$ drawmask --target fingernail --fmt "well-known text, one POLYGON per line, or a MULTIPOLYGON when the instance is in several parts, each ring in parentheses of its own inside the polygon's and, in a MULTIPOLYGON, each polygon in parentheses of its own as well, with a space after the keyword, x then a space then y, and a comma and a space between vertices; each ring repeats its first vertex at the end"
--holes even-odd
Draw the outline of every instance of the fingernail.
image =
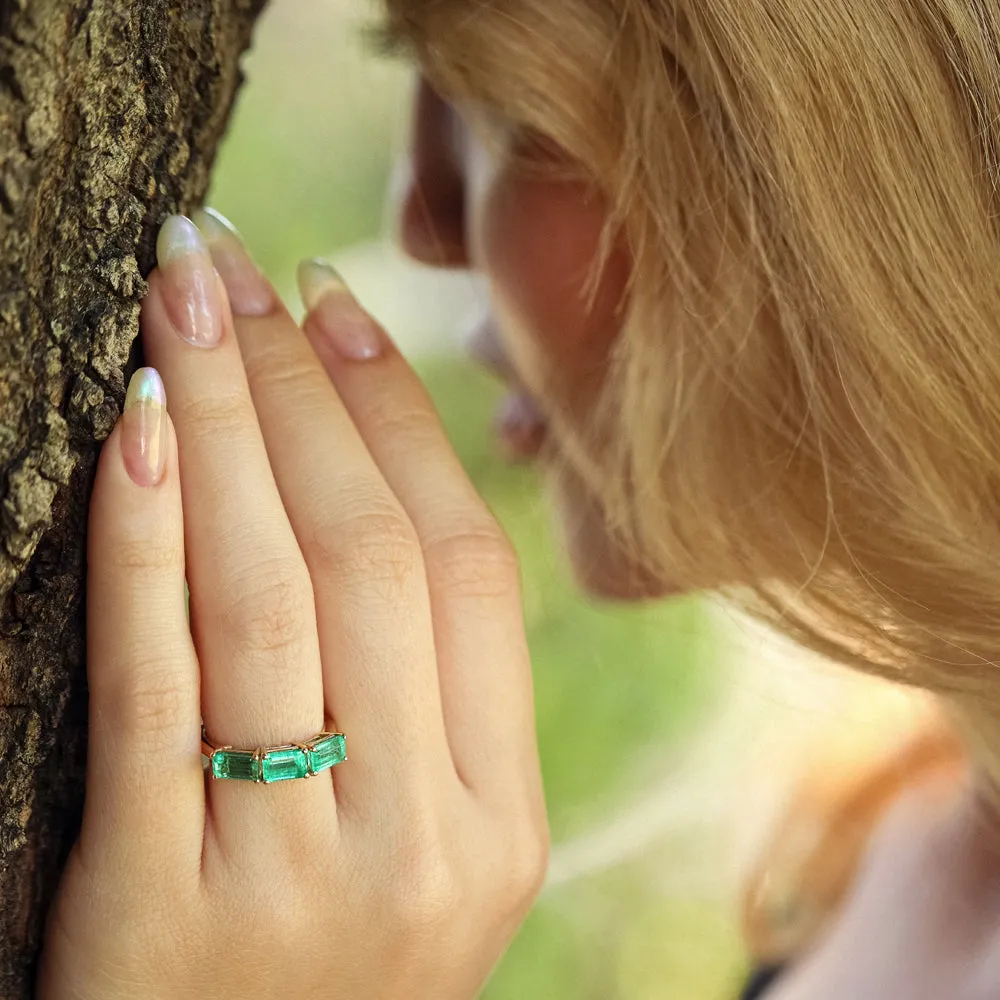
POLYGON ((226 287, 233 313, 242 316, 261 316, 269 314, 274 308, 276 299, 270 284, 262 275, 245 248, 239 233, 229 220, 213 209, 207 208, 194 213, 193 220, 207 242, 213 262, 226 287))
POLYGON ((386 337, 380 326, 358 303, 337 271, 327 262, 321 259, 302 261, 297 271, 300 293, 308 314, 307 320, 319 331, 335 351, 347 360, 361 361, 374 359, 383 353, 386 345, 386 337))
POLYGON ((166 395, 161 377, 154 368, 146 367, 137 370, 130 380, 126 396, 121 439, 124 464, 133 482, 142 487, 156 486, 163 477, 166 454, 166 395))
POLYGON ((166 219, 160 230, 157 242, 158 265, 164 279, 164 293, 166 310, 178 334, 189 343, 201 347, 213 347, 220 341, 222 332, 221 305, 214 265, 206 243, 199 230, 191 220, 183 216, 173 215, 166 219))

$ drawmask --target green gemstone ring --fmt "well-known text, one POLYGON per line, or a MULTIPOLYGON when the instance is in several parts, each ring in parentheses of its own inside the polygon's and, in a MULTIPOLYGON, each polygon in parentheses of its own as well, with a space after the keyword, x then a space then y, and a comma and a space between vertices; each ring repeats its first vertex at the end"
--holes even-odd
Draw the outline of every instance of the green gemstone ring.
POLYGON ((346 761, 346 739, 343 733, 322 732, 307 742, 246 750, 235 749, 230 746, 217 746, 208 739, 203 725, 202 730, 202 753, 208 760, 208 770, 213 779, 250 781, 257 783, 270 783, 309 777, 346 761))

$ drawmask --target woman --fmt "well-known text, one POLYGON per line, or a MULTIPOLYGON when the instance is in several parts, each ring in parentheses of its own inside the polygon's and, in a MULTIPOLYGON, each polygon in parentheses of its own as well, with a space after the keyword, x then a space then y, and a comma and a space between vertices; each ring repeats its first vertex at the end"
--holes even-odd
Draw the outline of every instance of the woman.
MULTIPOLYGON (((400 218, 403 244, 418 260, 484 271, 495 307, 477 350, 513 386, 502 432, 516 455, 541 455, 578 577, 592 592, 626 599, 721 588, 804 643, 854 666, 933 691, 970 764, 949 743, 865 814, 877 827, 835 920, 808 938, 766 992, 767 1000, 995 997, 1000 990, 999 697, 994 661, 1000 644, 1000 393, 1000 244, 992 207, 1000 140, 1000 6, 935 0, 740 0, 387 0, 389 35, 412 52, 424 73, 400 218)), ((134 376, 121 422, 104 448, 92 505, 88 589, 91 745, 84 823, 48 927, 39 997, 469 998, 475 994, 531 904, 544 873, 547 842, 514 557, 456 463, 414 375, 330 270, 313 263, 300 272, 308 315, 300 332, 229 230, 210 215, 165 223, 141 326, 150 369, 134 376), (182 601, 185 571, 191 590, 191 630, 182 601), (331 736, 334 724, 347 735, 350 760, 331 736)))

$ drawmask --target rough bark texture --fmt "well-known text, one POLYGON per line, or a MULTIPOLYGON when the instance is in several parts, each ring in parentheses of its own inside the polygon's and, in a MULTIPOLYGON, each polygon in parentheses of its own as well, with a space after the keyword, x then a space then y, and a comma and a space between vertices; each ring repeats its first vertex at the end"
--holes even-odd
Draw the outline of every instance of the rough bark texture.
POLYGON ((109 434, 123 402, 125 378, 136 365, 134 343, 145 276, 153 266, 156 229, 167 213, 199 205, 241 79, 238 64, 265 0, 0 0, 0 558, 0 1000, 28 998, 48 902, 79 824, 83 790, 86 700, 82 609, 86 507, 99 443, 109 434))

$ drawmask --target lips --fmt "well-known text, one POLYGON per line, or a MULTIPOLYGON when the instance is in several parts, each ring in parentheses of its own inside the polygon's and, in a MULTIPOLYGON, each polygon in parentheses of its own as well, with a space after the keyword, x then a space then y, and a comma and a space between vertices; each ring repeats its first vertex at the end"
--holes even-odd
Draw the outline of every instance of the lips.
POLYGON ((467 351, 472 359, 506 383, 517 382, 517 376, 500 342, 498 330, 491 316, 486 316, 472 331, 467 342, 467 351))
POLYGON ((528 461, 537 458, 545 442, 547 426, 543 417, 533 399, 525 393, 515 391, 510 393, 502 402, 496 415, 494 426, 506 455, 513 461, 528 461))
POLYGON ((505 455, 511 461, 526 462, 537 458, 545 442, 548 425, 539 406, 520 380, 500 342, 497 328, 489 316, 473 333, 468 342, 468 352, 474 360, 497 377, 509 387, 510 391, 500 403, 494 419, 494 427, 505 455))

